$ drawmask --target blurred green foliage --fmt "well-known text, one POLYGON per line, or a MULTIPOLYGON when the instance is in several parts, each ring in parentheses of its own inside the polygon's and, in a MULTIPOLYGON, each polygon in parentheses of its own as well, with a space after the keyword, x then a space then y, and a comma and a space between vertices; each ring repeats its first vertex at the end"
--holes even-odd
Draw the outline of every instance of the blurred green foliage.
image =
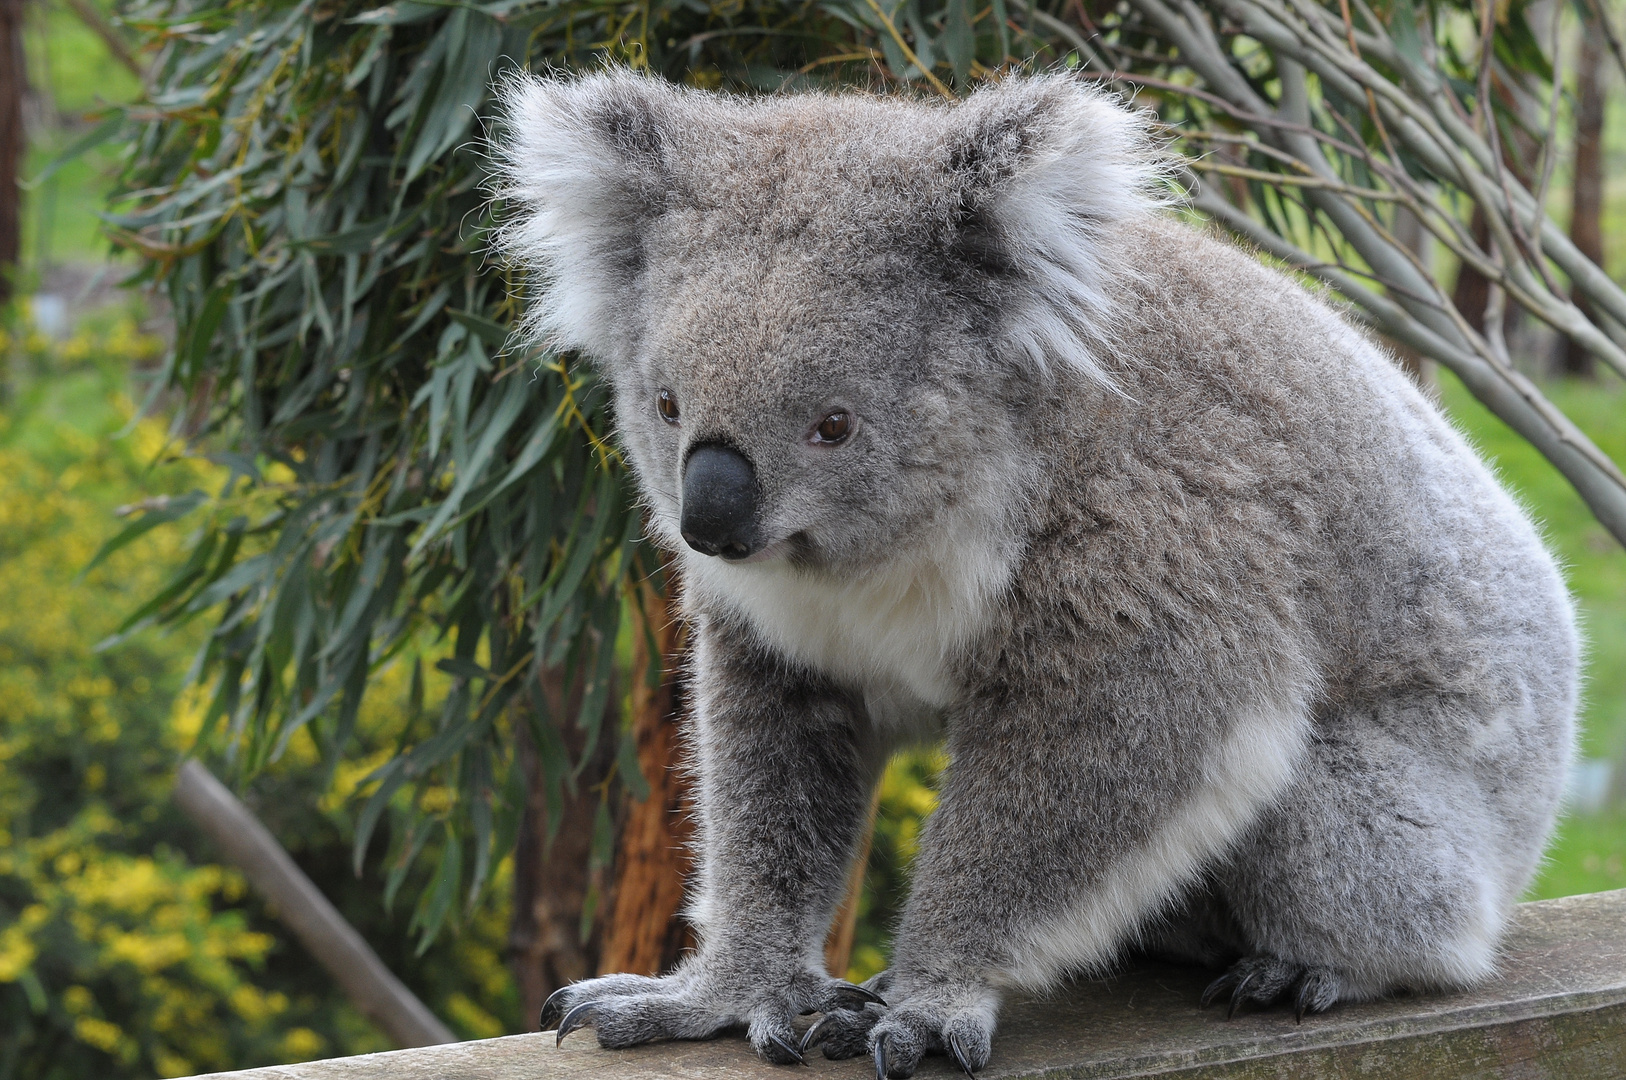
MULTIPOLYGON (((202 628, 136 634, 112 649, 95 647, 185 557, 186 534, 161 529, 148 533, 81 578, 99 543, 118 527, 114 510, 220 484, 228 472, 199 458, 183 457, 157 421, 137 421, 125 389, 131 364, 151 364, 163 347, 125 315, 109 316, 60 343, 33 333, 0 337, 0 354, 13 360, 13 399, 0 410, 0 1079, 169 1076, 389 1048, 229 869, 213 863, 213 853, 168 800, 176 762, 195 742, 208 700, 199 693, 179 694, 202 628)), ((305 867, 391 964, 460 1033, 475 1038, 514 1029, 516 1007, 500 954, 507 926, 501 904, 482 904, 463 937, 414 960, 404 914, 392 920, 377 904, 378 882, 356 880, 348 865, 353 825, 346 796, 370 766, 390 754, 407 688, 402 667, 381 673, 376 706, 361 719, 363 763, 329 775, 308 739, 293 744, 285 767, 263 774, 247 796, 305 867)))
POLYGON ((1626 888, 1626 807, 1618 803, 1600 814, 1576 814, 1562 819, 1540 876, 1527 895, 1527 899, 1542 899, 1626 888))

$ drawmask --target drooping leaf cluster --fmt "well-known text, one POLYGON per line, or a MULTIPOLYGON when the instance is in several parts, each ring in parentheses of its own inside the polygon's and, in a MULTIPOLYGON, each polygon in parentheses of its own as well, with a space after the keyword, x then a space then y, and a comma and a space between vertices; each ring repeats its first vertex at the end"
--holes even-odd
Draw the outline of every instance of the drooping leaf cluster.
MULTIPOLYGON (((607 709, 618 640, 645 628, 627 623, 632 583, 658 572, 621 464, 605 441, 611 424, 604 392, 582 361, 509 343, 525 284, 488 260, 483 137, 493 82, 515 67, 571 69, 617 61, 702 88, 752 92, 835 85, 952 96, 1014 67, 1066 64, 1124 88, 1142 88, 1194 153, 1228 147, 1231 218, 1203 208, 1268 248, 1274 236, 1339 287, 1377 280, 1368 306, 1391 334, 1419 325, 1478 364, 1482 342, 1450 340, 1431 298, 1371 270, 1383 247, 1350 239, 1360 220, 1387 237, 1397 202, 1374 177, 1413 198, 1465 181, 1390 139, 1394 128, 1357 78, 1339 82, 1333 45, 1389 49, 1376 62, 1398 84, 1411 54, 1472 109, 1480 54, 1456 30, 1474 11, 1440 4, 1425 13, 1400 0, 1382 12, 1303 0, 1218 0, 1175 8, 1156 0, 498 0, 488 3, 338 0, 140 0, 125 16, 157 45, 150 103, 128 114, 135 140, 112 233, 172 301, 178 334, 160 384, 178 401, 177 431, 231 467, 231 483, 192 504, 170 504, 131 524, 135 531, 186 512, 198 529, 189 562, 127 625, 207 616, 215 622, 199 671, 214 689, 208 721, 248 774, 276 757, 296 730, 310 729, 331 763, 343 758, 370 675, 389 662, 434 663, 454 684, 437 714, 415 717, 396 755, 374 775, 362 814, 357 859, 381 815, 393 812, 392 886, 431 836, 443 856, 417 915, 431 937, 462 896, 475 896, 513 835, 519 806, 513 740, 533 741, 554 802, 601 743, 619 739, 618 781, 640 786, 631 746, 607 709), (1308 115, 1286 116, 1306 62, 1331 66, 1306 86, 1308 115), (1323 178, 1283 136, 1308 136, 1335 175, 1323 178), (543 672, 561 673, 563 692, 540 693, 543 672), (450 805, 424 803, 429 789, 458 793, 450 805), (1303 198, 1344 198, 1348 213, 1303 198), (1309 44, 1277 29, 1308 26, 1309 44)), ((1515 2, 1491 26, 1492 51, 1508 71, 1543 78, 1545 58, 1515 2)), ((1472 386, 1481 396, 1512 395, 1556 432, 1538 392, 1498 370, 1472 386)), ((1549 439, 1555 461, 1578 445, 1566 429, 1549 439)))

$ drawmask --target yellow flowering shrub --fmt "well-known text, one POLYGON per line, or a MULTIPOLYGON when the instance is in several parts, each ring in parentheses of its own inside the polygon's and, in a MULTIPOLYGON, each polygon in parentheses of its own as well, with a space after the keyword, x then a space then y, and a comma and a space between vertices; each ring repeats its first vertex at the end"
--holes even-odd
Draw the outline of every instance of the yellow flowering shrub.
MULTIPOLYGON (((176 456, 162 423, 134 418, 125 372, 156 357, 159 344, 122 318, 56 343, 26 332, 0 342, 15 378, 10 398, 0 409, 0 1080, 175 1076, 389 1048, 231 870, 211 862, 216 854, 169 801, 175 767, 199 735, 205 700, 180 689, 203 628, 166 635, 141 631, 105 650, 96 648, 156 590, 185 548, 187 525, 154 529, 81 576, 100 546, 121 528, 116 508, 221 485, 226 471, 201 459, 176 456)), ((513 1029, 512 993, 501 951, 505 925, 500 898, 476 912, 465 933, 414 959, 404 917, 385 914, 378 879, 357 880, 349 864, 348 799, 382 749, 329 777, 308 735, 293 741, 284 759, 248 795, 280 838, 383 955, 457 1031, 472 1037, 513 1029)), ((389 669, 358 727, 378 741, 392 738, 407 691, 402 671, 389 669)))

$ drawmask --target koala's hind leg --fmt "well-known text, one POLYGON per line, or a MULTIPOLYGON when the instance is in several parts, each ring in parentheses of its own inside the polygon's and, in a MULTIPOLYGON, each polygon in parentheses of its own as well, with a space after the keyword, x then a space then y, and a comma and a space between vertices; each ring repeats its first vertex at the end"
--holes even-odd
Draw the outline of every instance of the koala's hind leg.
POLYGON ((1224 898, 1206 877, 1186 891, 1175 905, 1159 912, 1140 928, 1133 944, 1132 953, 1178 964, 1188 964, 1211 968, 1222 967, 1239 957, 1243 951, 1241 936, 1224 903, 1224 898))
POLYGON ((1554 760, 1516 767, 1449 739, 1453 718, 1425 703, 1413 708, 1348 709, 1323 719, 1293 787, 1251 827, 1214 876, 1244 940, 1244 958, 1211 987, 1209 996, 1265 1004, 1285 1000, 1310 1013, 1339 1001, 1368 999, 1402 988, 1419 990, 1469 985, 1492 972, 1495 945, 1506 917, 1535 866, 1556 803, 1561 745, 1543 751, 1527 729, 1507 741, 1554 760))

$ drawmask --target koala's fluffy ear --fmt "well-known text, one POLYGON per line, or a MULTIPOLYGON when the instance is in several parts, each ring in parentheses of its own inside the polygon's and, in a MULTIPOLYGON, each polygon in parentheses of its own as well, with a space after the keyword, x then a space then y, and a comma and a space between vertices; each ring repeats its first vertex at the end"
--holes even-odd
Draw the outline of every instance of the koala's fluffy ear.
POLYGON ((1172 199, 1166 178, 1168 158, 1150 135, 1144 116, 1124 108, 1115 98, 1064 74, 1029 78, 1012 78, 975 94, 955 108, 945 161, 959 191, 960 218, 955 231, 955 252, 1013 287, 1005 293, 1005 346, 1012 360, 1033 364, 1042 371, 1058 361, 1105 379, 1094 353, 1112 334, 1112 290, 1109 276, 1126 272, 1103 261, 1102 234, 1108 224, 1142 214, 1172 199))
POLYGON ((666 135, 683 92, 665 82, 622 71, 577 78, 542 78, 525 73, 512 78, 500 89, 503 137, 494 147, 498 167, 494 195, 509 205, 512 215, 497 234, 497 247, 518 264, 540 275, 544 302, 527 305, 526 328, 532 336, 556 347, 579 348, 604 356, 642 262, 641 232, 651 217, 660 213, 675 190, 667 159, 666 135))

